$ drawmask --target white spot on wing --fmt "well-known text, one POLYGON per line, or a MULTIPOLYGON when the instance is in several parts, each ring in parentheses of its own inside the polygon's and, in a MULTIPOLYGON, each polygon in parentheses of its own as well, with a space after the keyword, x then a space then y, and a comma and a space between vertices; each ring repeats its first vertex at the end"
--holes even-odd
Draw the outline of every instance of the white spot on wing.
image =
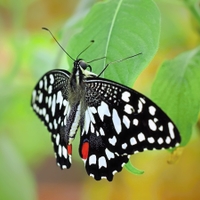
POLYGON ((63 106, 67 106, 69 104, 67 100, 65 98, 63 101, 63 106))
POLYGON ((108 159, 109 160, 115 157, 114 154, 115 153, 113 153, 106 148, 105 151, 106 155, 108 159))
POLYGON ((97 130, 96 132, 96 136, 99 136, 99 132, 97 130))
POLYGON ((49 122, 49 116, 50 115, 46 114, 45 119, 46 122, 49 122))
POLYGON ((61 117, 59 117, 58 119, 58 123, 59 125, 61 121, 61 117))
POLYGON ((45 103, 48 104, 48 99, 49 99, 47 95, 45 98, 45 103))
POLYGON ((181 143, 176 143, 175 147, 178 147, 180 144, 181 143))
POLYGON ((112 115, 112 119, 114 126, 115 129, 118 134, 120 133, 122 129, 121 122, 121 121, 117 112, 116 109, 113 109, 112 115))
POLYGON ((70 154, 69 157, 69 162, 72 163, 72 158, 70 154))
POLYGON ((54 128, 53 127, 52 123, 50 122, 48 126, 49 126, 50 129, 54 128))
POLYGON ((58 147, 60 140, 60 134, 57 134, 56 137, 56 144, 58 147))
POLYGON ((32 103, 35 102, 36 95, 36 91, 34 90, 32 93, 32 103))
POLYGON ((174 129, 174 125, 170 122, 168 122, 168 126, 170 135, 173 140, 175 138, 174 129))
POLYGON ((132 114, 134 111, 134 109, 131 105, 127 104, 124 106, 124 111, 128 114, 132 114))
POLYGON ((42 113, 44 117, 46 114, 46 108, 43 108, 42 113))
POLYGON ((44 88, 47 92, 47 78, 48 77, 44 76, 44 88))
POLYGON ((140 97, 140 101, 144 104, 147 102, 143 99, 145 98, 140 97))
POLYGON ((131 96, 129 92, 125 91, 126 92, 123 92, 121 97, 123 101, 128 102, 130 101, 130 98, 129 97, 131 96))
POLYGON ((62 146, 60 145, 58 145, 58 153, 59 157, 62 157, 62 146))
POLYGON ((145 137, 143 133, 142 132, 138 134, 138 140, 141 142, 145 140, 145 137))
POLYGON ((114 170, 112 173, 114 176, 117 172, 117 170, 114 170))
POLYGON ((158 143, 161 144, 165 141, 162 140, 164 139, 160 137, 158 140, 158 143))
POLYGON ((138 119, 134 119, 133 121, 133 125, 137 126, 139 123, 138 119))
POLYGON ((56 103, 56 95, 54 93, 51 107, 52 115, 53 117, 55 115, 56 103))
POLYGON ((89 177, 90 175, 93 179, 94 178, 94 174, 89 174, 89 177))
POLYGON ((155 118, 153 120, 155 123, 159 121, 157 120, 159 119, 155 118))
POLYGON ((95 156, 94 154, 90 156, 89 159, 89 165, 96 164, 97 159, 96 154, 95 156))
POLYGON ((39 111, 40 116, 41 114, 42 116, 42 112, 43 112, 41 108, 39 111))
POLYGON ((124 124, 127 128, 128 130, 130 127, 130 122, 129 118, 125 115, 123 115, 123 122, 124 124))
POLYGON ((58 90, 57 95, 56 103, 59 103, 60 104, 59 108, 61 109, 61 107, 63 100, 62 92, 60 90, 59 92, 58 90))
POLYGON ((91 121, 94 125, 95 124, 95 120, 93 115, 90 110, 90 108, 86 108, 88 109, 85 111, 85 117, 84 128, 86 132, 87 133, 88 133, 91 121))
POLYGON ((123 143, 122 145, 122 149, 126 149, 128 145, 126 144, 128 143, 123 143))
POLYGON ((50 84, 53 84, 54 82, 54 77, 51 73, 49 76, 50 80, 50 84))
POLYGON ((94 133, 94 127, 92 123, 90 125, 90 129, 91 133, 94 133))
POLYGON ((51 94, 53 89, 52 85, 49 85, 48 90, 48 94, 51 94))
POLYGON ((63 168, 61 169, 66 169, 68 167, 65 165, 60 166, 63 168))
POLYGON ((107 168, 107 164, 106 160, 104 156, 102 156, 98 159, 99 169, 102 167, 103 167, 107 168))
POLYGON ((96 122, 92 113, 91 112, 90 108, 87 108, 86 113, 87 111, 90 121, 89 119, 89 123, 91 120, 94 125, 96 122))
POLYGON ((98 113, 101 120, 104 121, 104 117, 106 114, 109 118, 111 116, 108 105, 104 102, 102 101, 100 106, 98 106, 98 113))
POLYGON ((165 141, 168 145, 171 141, 171 139, 168 135, 165 141))
POLYGON ((158 129, 161 131, 163 131, 163 126, 161 125, 158 129))
POLYGON ((63 146, 62 145, 63 150, 62 148, 63 155, 67 160, 67 151, 65 147, 63 146))
POLYGON ((116 136, 112 136, 114 137, 108 139, 109 143, 113 145, 114 147, 117 141, 116 136))
POLYGON ((41 79, 39 82, 39 88, 42 89, 43 85, 43 81, 41 79))
POLYGON ((157 127, 154 121, 150 119, 148 121, 149 128, 153 131, 156 131, 157 127))
POLYGON ((143 107, 143 105, 141 101, 139 99, 138 104, 138 113, 140 113, 142 111, 143 107))
POLYGON ((130 140, 130 144, 133 145, 137 144, 137 142, 135 138, 136 137, 132 137, 130 140))
POLYGON ((58 125, 56 121, 56 120, 55 118, 53 122, 54 126, 54 129, 57 129, 58 125))
POLYGON ((87 109, 85 112, 85 119, 84 128, 86 132, 87 133, 88 133, 90 122, 91 124, 90 117, 87 109))
POLYGON ((153 117, 155 115, 156 109, 154 106, 150 106, 149 108, 149 112, 153 117))
POLYGON ((90 107, 91 112, 94 114, 98 113, 97 112, 96 108, 92 106, 93 107, 90 107))
POLYGON ((105 136, 104 130, 103 130, 101 126, 99 130, 101 136, 105 136))
POLYGON ((152 137, 147 138, 148 142, 151 143, 151 144, 155 142, 154 138, 152 137))
POLYGON ((43 94, 42 91, 39 95, 38 102, 41 103, 42 103, 43 98, 43 94))
POLYGON ((52 104, 52 96, 49 96, 48 101, 48 107, 50 108, 52 104))

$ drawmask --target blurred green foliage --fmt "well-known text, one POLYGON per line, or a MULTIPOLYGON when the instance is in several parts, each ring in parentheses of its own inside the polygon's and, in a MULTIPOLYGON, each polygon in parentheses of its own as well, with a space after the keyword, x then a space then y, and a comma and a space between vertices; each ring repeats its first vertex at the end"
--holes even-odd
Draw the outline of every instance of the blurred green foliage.
POLYGON ((167 61, 162 64, 158 72, 154 83, 152 89, 152 97, 165 111, 169 113, 171 117, 179 128, 182 138, 181 146, 186 146, 191 137, 194 124, 196 124, 198 117, 200 106, 200 95, 199 91, 200 79, 200 47, 183 53, 178 56, 172 60, 167 61))
MULTIPOLYGON (((91 60, 105 55, 108 59, 94 64, 98 67, 92 67, 96 72, 107 62, 129 56, 142 51, 143 55, 127 61, 115 68, 117 73, 113 74, 113 67, 109 67, 105 74, 105 78, 110 78, 130 86, 141 72, 148 64, 158 49, 157 53, 147 72, 141 75, 144 79, 137 78, 136 87, 139 82, 139 88, 148 94, 151 87, 150 83, 155 74, 158 65, 162 64, 154 82, 152 92, 152 98, 174 119, 182 133, 183 145, 187 144, 190 140, 193 126, 197 123, 199 108, 199 48, 199 0, 168 1, 164 0, 155 0, 156 7, 151 0, 145 1, 137 0, 133 1, 120 1, 122 6, 124 2, 128 3, 128 7, 124 10, 113 0, 107 4, 107 15, 102 14, 104 3, 96 5, 85 19, 83 18, 95 2, 91 0, 77 2, 65 1, 44 1, 40 0, 18 1, 6 1, 0 0, 0 7, 0 101, 0 162, 0 199, 22 199, 37 199, 37 189, 34 175, 30 168, 37 168, 49 155, 53 157, 49 134, 46 129, 35 116, 30 107, 30 99, 32 90, 38 79, 46 72, 54 68, 60 68, 69 69, 71 65, 66 63, 66 56, 49 36, 46 32, 41 30, 41 26, 48 26, 67 51, 74 57, 88 44, 91 39, 95 39, 95 44, 83 55, 86 60, 91 60), (184 75, 180 77, 183 65, 185 70, 184 75), (163 63, 164 60, 174 58, 175 59, 163 63), (124 12, 127 14, 127 18, 123 18, 124 12), (115 15, 118 8, 120 15, 115 15), (160 34, 160 46, 158 47, 159 36, 160 34), (129 2, 139 6, 136 8, 129 2), (127 76, 119 76, 125 72, 127 76), (130 6, 135 12, 129 11, 130 6), (160 9, 160 16, 156 5, 160 9), (134 74, 129 72, 134 69, 134 74), (109 28, 112 23, 113 29, 109 28), (125 22, 130 19, 130 23, 125 22), (168 97, 173 94, 173 98, 168 97), (72 18, 68 19, 71 14, 72 18)), ((117 186, 114 181, 115 192, 119 197, 128 199, 125 195, 132 190, 133 185, 128 192, 117 193, 117 186)), ((94 199, 95 192, 90 194, 85 191, 86 199, 94 199)), ((104 199, 116 199, 116 196, 109 193, 104 199)), ((126 178, 125 189, 130 184, 129 174, 126 178)), ((79 158, 76 150, 74 158, 79 158)), ((78 147, 78 139, 74 146, 78 147)), ((112 191, 108 185, 107 190, 112 191)))

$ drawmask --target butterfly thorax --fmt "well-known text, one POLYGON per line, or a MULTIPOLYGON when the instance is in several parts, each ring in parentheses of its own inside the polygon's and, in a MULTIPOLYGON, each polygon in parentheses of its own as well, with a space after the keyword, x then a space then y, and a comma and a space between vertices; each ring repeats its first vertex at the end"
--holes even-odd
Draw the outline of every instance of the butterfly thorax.
POLYGON ((74 67, 71 75, 69 79, 68 85, 69 97, 68 95, 69 100, 69 104, 72 106, 74 104, 78 104, 76 103, 80 102, 81 98, 84 98, 85 94, 84 93, 84 81, 83 83, 84 76, 81 70, 79 63, 76 60, 74 63, 74 67))

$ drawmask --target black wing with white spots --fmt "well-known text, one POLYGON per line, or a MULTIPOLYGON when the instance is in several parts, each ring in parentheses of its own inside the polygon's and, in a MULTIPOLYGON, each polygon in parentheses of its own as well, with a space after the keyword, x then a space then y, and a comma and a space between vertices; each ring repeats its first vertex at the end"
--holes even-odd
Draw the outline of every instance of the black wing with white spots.
POLYGON ((50 132, 58 165, 62 169, 71 167, 72 143, 80 126, 80 138, 79 153, 84 162, 87 173, 95 179, 99 180, 104 178, 111 181, 115 173, 121 171, 124 165, 128 162, 130 155, 146 150, 163 149, 175 147, 180 143, 180 135, 175 125, 163 111, 158 106, 145 96, 127 87, 112 81, 98 77, 93 73, 85 69, 91 67, 81 59, 74 60, 74 67, 71 75, 68 71, 62 70, 53 70, 45 74, 39 81, 35 87, 32 94, 31 106, 41 120, 47 127, 50 132))
POLYGON ((84 160, 87 172, 96 179, 107 178, 108 180, 112 180, 114 174, 120 171, 125 163, 127 163, 130 155, 146 150, 163 149, 174 147, 180 143, 180 136, 176 127, 166 114, 154 103, 149 99, 143 95, 129 88, 109 80, 99 78, 94 80, 90 78, 86 80, 86 101, 88 105, 87 109, 85 112, 85 118, 84 125, 81 129, 80 147, 79 150, 81 156, 84 151, 84 144, 89 142, 88 156, 84 160))
POLYGON ((40 119, 42 120, 50 133, 51 131, 51 138, 54 148, 55 154, 56 160, 57 158, 57 163, 62 169, 71 167, 71 146, 64 141, 64 137, 61 133, 62 128, 68 116, 70 109, 68 101, 68 93, 67 86, 70 73, 66 71, 58 70, 52 70, 45 74, 39 81, 36 85, 32 93, 31 105, 33 109, 40 119))

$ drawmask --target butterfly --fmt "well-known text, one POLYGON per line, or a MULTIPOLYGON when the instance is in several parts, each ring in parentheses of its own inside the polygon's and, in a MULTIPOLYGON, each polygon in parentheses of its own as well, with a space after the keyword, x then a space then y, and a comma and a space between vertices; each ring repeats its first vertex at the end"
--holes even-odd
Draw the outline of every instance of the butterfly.
POLYGON ((124 165, 128 162, 131 155, 146 150, 165 149, 175 147, 179 145, 181 140, 180 134, 174 123, 170 119, 157 105, 144 95, 130 88, 111 80, 99 77, 99 75, 94 74, 90 65, 82 59, 78 58, 74 60, 74 66, 71 73, 67 70, 59 69, 52 70, 43 75, 36 85, 32 93, 31 104, 34 111, 47 128, 51 134, 51 138, 54 148, 57 164, 61 169, 70 168, 72 161, 72 144, 79 128, 80 130, 80 136, 79 153, 84 163, 87 174, 97 180, 106 179, 111 182, 115 174, 121 171, 124 165))

